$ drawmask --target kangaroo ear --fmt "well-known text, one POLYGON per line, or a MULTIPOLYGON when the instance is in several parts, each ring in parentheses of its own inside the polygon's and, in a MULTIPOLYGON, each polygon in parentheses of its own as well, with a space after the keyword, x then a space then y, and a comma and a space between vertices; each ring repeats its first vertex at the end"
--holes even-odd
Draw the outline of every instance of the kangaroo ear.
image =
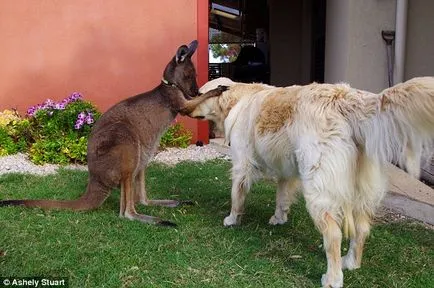
POLYGON ((189 48, 185 45, 183 45, 179 47, 176 53, 176 62, 179 63, 183 62, 188 55, 189 51, 189 48))
POLYGON ((197 40, 193 40, 188 46, 188 56, 191 57, 194 53, 196 50, 198 46, 198 42, 197 40))

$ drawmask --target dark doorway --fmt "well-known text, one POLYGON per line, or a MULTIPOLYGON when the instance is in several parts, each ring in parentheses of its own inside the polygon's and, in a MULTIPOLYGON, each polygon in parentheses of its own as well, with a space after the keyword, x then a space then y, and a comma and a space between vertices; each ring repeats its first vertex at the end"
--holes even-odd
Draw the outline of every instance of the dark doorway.
POLYGON ((243 0, 210 0, 209 5, 209 63, 209 79, 220 77, 227 77, 240 82, 261 82, 281 86, 296 84, 305 84, 313 81, 324 82, 325 32, 326 0, 257 0, 253 1, 243 0))

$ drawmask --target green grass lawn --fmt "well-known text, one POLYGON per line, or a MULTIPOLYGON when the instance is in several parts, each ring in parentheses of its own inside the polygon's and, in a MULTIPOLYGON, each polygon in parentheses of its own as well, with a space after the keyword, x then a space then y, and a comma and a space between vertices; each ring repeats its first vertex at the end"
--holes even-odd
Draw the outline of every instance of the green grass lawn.
MULTIPOLYGON (((88 212, 52 211, 14 207, 0 208, 0 276, 67 276, 71 287, 296 287, 319 287, 321 274, 326 271, 326 261, 320 234, 316 231, 301 200, 293 206, 288 223, 276 227, 266 224, 274 211, 275 186, 267 182, 262 182, 254 186, 247 200, 246 213, 240 227, 224 228, 222 223, 230 208, 230 193, 229 162, 218 160, 203 164, 183 163, 171 168, 154 164, 149 168, 146 181, 151 198, 176 198, 193 200, 198 205, 175 208, 151 207, 139 207, 139 212, 162 217, 175 222, 179 225, 176 229, 149 225, 118 218, 119 193, 116 189, 100 209, 88 212)), ((434 287, 434 231, 416 223, 399 223, 377 224, 373 229, 367 244, 361 269, 344 272, 345 287, 434 287)), ((0 177, 0 199, 25 198, 46 198, 69 199, 75 198, 86 190, 87 173, 63 169, 58 175, 43 177, 13 174, 0 177)))

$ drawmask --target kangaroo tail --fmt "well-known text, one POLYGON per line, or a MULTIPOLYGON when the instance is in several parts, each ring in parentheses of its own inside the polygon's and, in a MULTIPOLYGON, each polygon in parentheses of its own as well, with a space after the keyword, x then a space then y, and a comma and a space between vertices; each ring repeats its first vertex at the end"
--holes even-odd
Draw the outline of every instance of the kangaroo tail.
POLYGON ((101 183, 97 181, 90 178, 87 188, 87 192, 79 198, 75 200, 18 200, 6 200, 0 201, 0 207, 5 206, 13 206, 36 207, 46 209, 70 209, 80 211, 91 210, 100 207, 105 200, 109 196, 110 189, 101 183))

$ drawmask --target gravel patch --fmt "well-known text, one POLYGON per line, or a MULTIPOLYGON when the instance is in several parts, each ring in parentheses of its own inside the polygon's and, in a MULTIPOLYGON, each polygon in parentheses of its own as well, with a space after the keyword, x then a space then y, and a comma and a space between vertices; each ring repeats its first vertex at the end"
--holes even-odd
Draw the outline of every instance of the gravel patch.
MULTIPOLYGON (((216 150, 209 146, 198 146, 192 145, 184 149, 178 148, 168 148, 165 150, 158 152, 152 161, 172 166, 184 161, 204 162, 210 160, 219 158, 220 159, 230 159, 229 157, 216 151, 216 150)), ((71 165, 63 166, 52 164, 36 165, 31 162, 26 154, 18 153, 18 154, 0 157, 0 175, 8 173, 27 173, 37 175, 48 175, 56 173, 60 166, 67 169, 75 169, 85 171, 87 170, 87 166, 83 165, 71 165)))
POLYGON ((175 165, 182 161, 186 161, 203 162, 214 159, 220 158, 229 160, 231 158, 224 154, 220 153, 213 148, 208 145, 202 146, 192 145, 185 149, 175 148, 168 148, 165 150, 161 151, 154 157, 153 161, 164 164, 169 165, 175 165))

